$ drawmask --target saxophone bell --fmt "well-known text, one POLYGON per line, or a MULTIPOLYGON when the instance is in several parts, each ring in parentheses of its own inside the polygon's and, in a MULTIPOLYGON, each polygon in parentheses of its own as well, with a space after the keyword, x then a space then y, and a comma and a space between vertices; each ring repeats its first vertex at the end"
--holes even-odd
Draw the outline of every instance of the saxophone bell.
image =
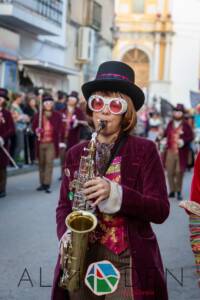
POLYGON ((84 153, 86 150, 86 154, 81 156, 78 171, 72 182, 70 183, 73 190, 73 200, 72 211, 66 218, 65 223, 67 228, 71 230, 71 236, 69 242, 63 247, 62 262, 63 273, 60 279, 59 285, 63 288, 72 291, 78 290, 83 282, 86 265, 85 264, 89 236, 90 232, 94 231, 97 225, 97 218, 94 213, 94 212, 86 198, 83 192, 84 183, 95 177, 96 173, 95 164, 95 159, 97 140, 98 135, 102 129, 106 128, 106 121, 98 120, 98 126, 97 131, 93 133, 87 148, 84 148, 84 153))

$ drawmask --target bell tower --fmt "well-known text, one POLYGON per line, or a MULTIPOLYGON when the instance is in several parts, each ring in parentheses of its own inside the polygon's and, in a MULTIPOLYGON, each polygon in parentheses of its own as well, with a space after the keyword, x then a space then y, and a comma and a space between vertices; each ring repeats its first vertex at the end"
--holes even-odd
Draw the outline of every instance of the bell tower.
POLYGON ((171 52, 173 29, 173 23, 171 17, 171 6, 172 0, 115 0, 116 25, 119 31, 119 37, 113 51, 113 58, 128 63, 136 71, 136 82, 146 93, 147 100, 150 101, 156 95, 168 98, 170 90, 170 74, 171 52))

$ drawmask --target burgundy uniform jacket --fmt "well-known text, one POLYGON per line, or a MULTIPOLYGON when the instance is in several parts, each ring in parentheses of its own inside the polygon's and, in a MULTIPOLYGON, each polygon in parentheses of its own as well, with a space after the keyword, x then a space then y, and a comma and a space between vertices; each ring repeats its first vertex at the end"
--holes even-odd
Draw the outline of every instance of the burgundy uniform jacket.
MULTIPOLYGON (((56 157, 58 157, 59 153, 59 142, 61 142, 61 138, 63 130, 62 118, 61 114, 55 111, 53 111, 52 115, 49 119, 53 127, 53 140, 55 151, 56 157)), ((39 113, 37 113, 34 117, 33 119, 32 126, 34 133, 39 126, 39 113)), ((38 154, 38 150, 39 142, 37 139, 36 150, 37 156, 38 154)))
MULTIPOLYGON (((67 149, 71 149, 70 148, 78 143, 79 143, 80 139, 80 132, 82 126, 84 126, 80 124, 75 128, 71 127, 71 130, 70 128, 69 133, 67 139, 67 149)), ((84 114, 80 108, 75 108, 74 114, 73 114, 76 118, 76 119, 80 121, 84 121, 85 119, 85 118, 84 114)), ((64 138, 65 134, 66 126, 63 126, 62 142, 63 141, 66 139, 64 138)), ((62 111, 62 113, 66 114, 66 111, 62 111)))
MULTIPOLYGON (((0 117, 0 135, 4 140, 5 143, 4 146, 8 151, 9 149, 9 138, 14 134, 15 130, 15 128, 13 120, 11 113, 7 110, 6 109, 2 109, 2 111, 0 111, 1 116, 0 117)), ((0 167, 5 167, 9 164, 9 160, 8 158, 1 148, 0 146, 0 167)))
MULTIPOLYGON (((134 300, 166 300, 168 299, 163 267, 161 257, 157 240, 150 223, 162 224, 169 215, 169 203, 167 193, 165 178, 161 161, 154 142, 139 137, 129 136, 118 154, 122 156, 121 169, 121 185, 123 190, 122 203, 120 211, 121 215, 125 218, 125 222, 128 234, 128 239, 130 251, 134 267, 132 270, 132 284, 134 296, 134 300)), ((65 176, 61 186, 60 196, 56 212, 57 231, 59 241, 66 230, 65 219, 67 215, 71 212, 71 201, 68 200, 69 184, 69 178, 65 176)), ((78 168, 83 149, 87 143, 82 143, 72 148, 67 152, 66 161, 66 166, 72 175, 78 168)), ((69 299, 67 292, 58 287, 58 283, 61 271, 60 266, 60 258, 59 256, 55 270, 53 287, 52 292, 52 300, 64 300, 69 299)))
MULTIPOLYGON (((190 143, 193 139, 193 132, 189 124, 185 121, 184 120, 182 125, 183 127, 183 132, 180 136, 180 140, 181 138, 184 142, 184 146, 180 148, 179 149, 179 153, 180 167, 182 172, 184 172, 187 166, 189 150, 189 147, 190 143)), ((170 146, 170 144, 169 142, 173 127, 173 121, 170 121, 166 129, 165 135, 167 138, 167 150, 170 146)))

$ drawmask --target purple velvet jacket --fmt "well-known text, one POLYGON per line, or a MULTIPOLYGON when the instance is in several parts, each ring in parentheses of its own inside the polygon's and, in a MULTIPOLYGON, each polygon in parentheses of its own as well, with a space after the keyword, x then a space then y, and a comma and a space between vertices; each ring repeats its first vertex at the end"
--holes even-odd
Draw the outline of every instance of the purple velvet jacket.
MULTIPOLYGON (((184 172, 187 166, 189 150, 189 145, 190 143, 193 139, 193 132, 189 124, 185 121, 183 121, 183 133, 180 137, 184 142, 184 146, 180 148, 179 149, 179 153, 180 167, 182 171, 183 172, 184 172)), ((167 127, 165 133, 166 138, 167 136, 167 150, 170 146, 170 137, 172 133, 173 125, 173 121, 170 121, 167 127)))
MULTIPOLYGON (((67 150, 71 148, 73 146, 79 143, 80 139, 80 131, 82 126, 80 123, 76 128, 72 128, 69 130, 69 134, 67 138, 67 150)), ((81 121, 85 120, 85 118, 84 114, 81 109, 77 107, 75 110, 73 115, 75 115, 77 119, 77 120, 81 121)), ((65 130, 66 130, 65 126, 63 126, 62 141, 66 140, 65 139, 64 137, 65 135, 65 130)), ((64 111, 62 111, 62 113, 67 113, 64 111)))
MULTIPOLYGON (((7 110, 6 109, 2 109, 1 114, 2 112, 2 118, 3 118, 5 122, 0 121, 0 135, 4 140, 5 143, 4 146, 8 151, 9 149, 9 139, 15 132, 15 128, 13 120, 11 113, 7 110)), ((6 168, 5 167, 9 164, 9 160, 8 158, 1 148, 0 149, 0 167, 6 168)))
MULTIPOLYGON (((164 222, 168 216, 169 212, 169 205, 165 180, 162 164, 154 143, 148 140, 130 135, 118 154, 122 156, 121 169, 121 183, 123 191, 122 205, 120 211, 124 217, 128 235, 129 246, 134 268, 132 270, 132 284, 134 296, 134 300, 167 300, 168 298, 162 262, 159 249, 155 235, 151 227, 150 222, 160 224, 164 222)), ((71 203, 68 199, 68 193, 69 179, 65 176, 62 183, 59 202, 56 212, 57 231, 59 241, 66 230, 65 221, 66 216, 71 212, 71 203)), ((86 144, 85 142, 72 148, 67 152, 66 161, 66 166, 72 175, 78 169, 81 153, 86 144)), ((58 287, 59 276, 61 272, 60 265, 60 257, 59 256, 55 270, 53 287, 52 292, 52 300, 64 300, 69 299, 67 292, 58 287)))

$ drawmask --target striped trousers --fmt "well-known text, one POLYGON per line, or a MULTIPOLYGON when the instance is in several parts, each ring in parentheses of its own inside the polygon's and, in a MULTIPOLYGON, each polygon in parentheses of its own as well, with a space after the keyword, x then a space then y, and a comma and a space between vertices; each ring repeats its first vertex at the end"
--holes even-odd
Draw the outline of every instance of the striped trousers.
POLYGON ((193 253, 195 258, 196 270, 200 280, 200 216, 194 215, 195 214, 190 214, 189 220, 190 238, 191 245, 193 253))

